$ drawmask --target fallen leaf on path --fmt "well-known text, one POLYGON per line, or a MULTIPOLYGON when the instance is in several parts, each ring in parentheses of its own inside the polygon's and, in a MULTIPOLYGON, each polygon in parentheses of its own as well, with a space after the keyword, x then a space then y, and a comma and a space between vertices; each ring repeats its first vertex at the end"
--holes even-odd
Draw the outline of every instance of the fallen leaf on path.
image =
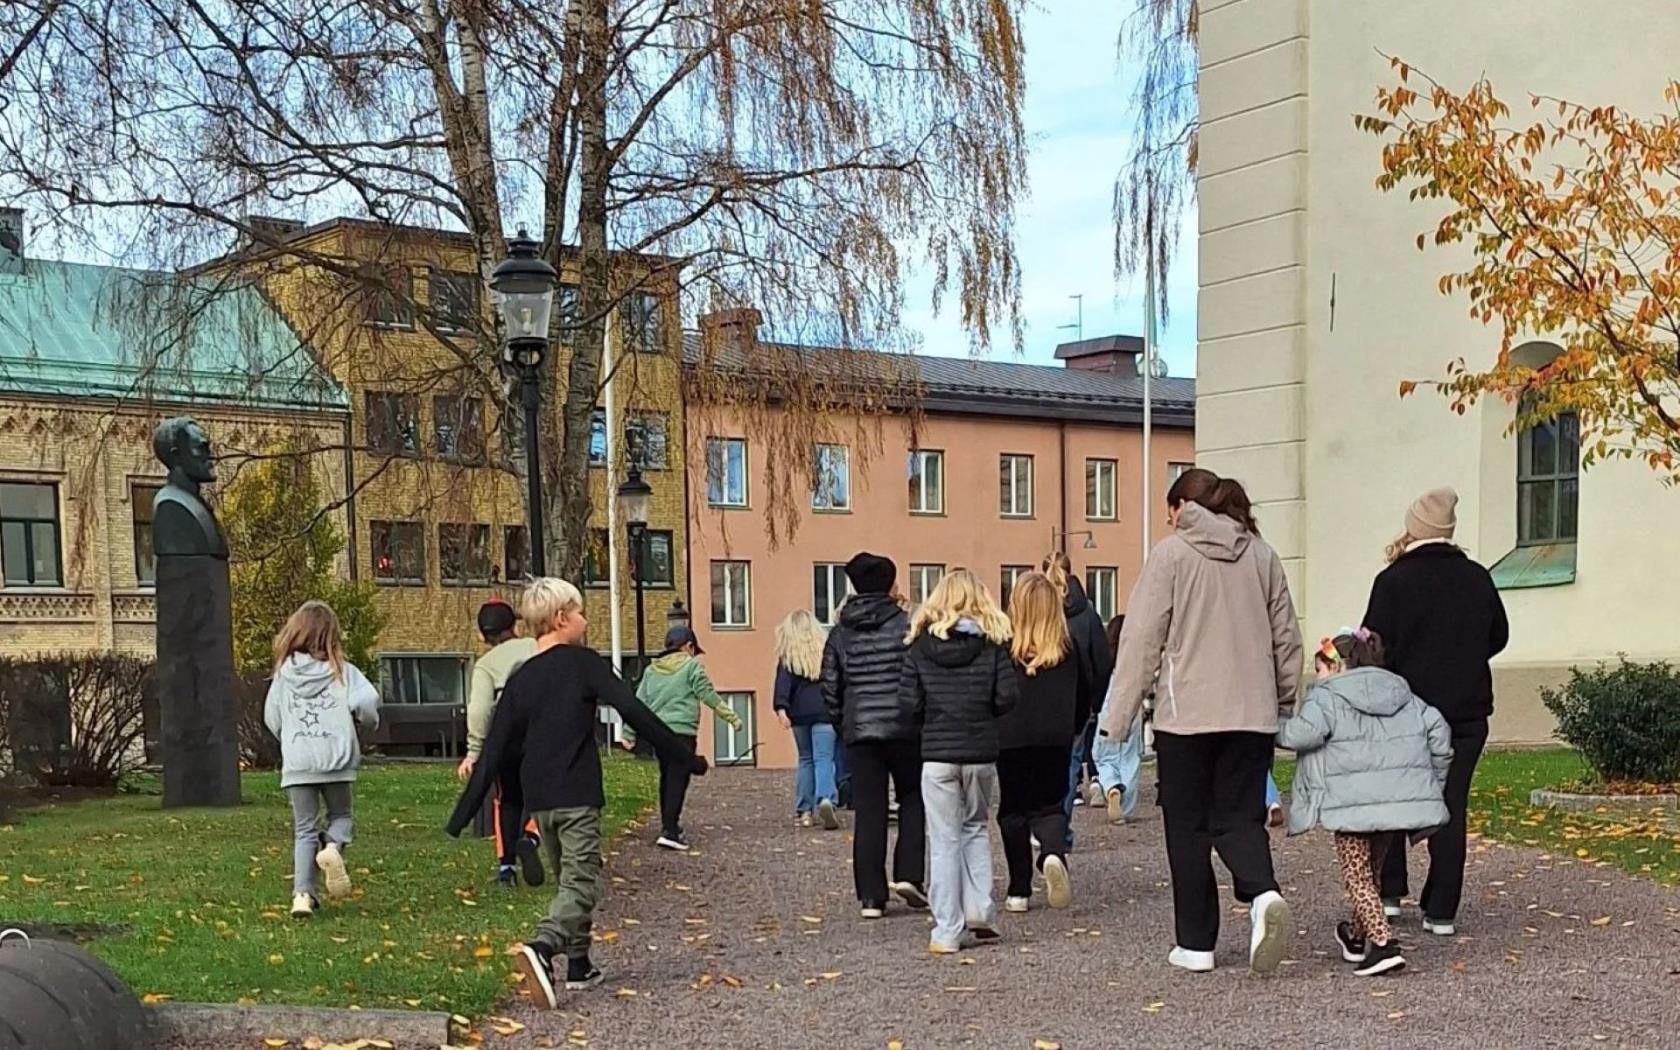
POLYGON ((1164 1008, 1165 1004, 1163 1001, 1156 1001, 1148 1004, 1143 1008, 1143 1012, 1151 1014, 1157 1014, 1164 1008))
POLYGON ((1370 993, 1373 998, 1385 998, 1393 994, 1393 990, 1382 990, 1380 991, 1374 991, 1370 993))
POLYGON ((823 923, 823 918, 815 916, 801 915, 801 921, 814 925, 823 923))
POLYGON ((901 1041, 896 1039, 892 1039, 887 1042, 887 1050, 904 1050, 904 1043, 901 1041))
POLYGON ((263 1041, 266 1046, 274 1050, 278 1050, 288 1045, 288 1040, 281 1038, 265 1038, 263 1041))
POLYGON ((726 975, 722 977, 722 982, 729 987, 734 989, 738 989, 742 987, 742 982, 739 978, 732 976, 726 975))
POLYGON ((1061 1050, 1061 1044, 1057 1042, 1041 1039, 1035 1039, 1033 1046, 1033 1050, 1061 1050))
POLYGON ((822 979, 831 981, 843 976, 842 972, 838 971, 832 971, 828 972, 824 972, 819 975, 822 979))
POLYGON ((594 938, 597 942, 609 945, 615 943, 619 940, 620 936, 619 932, 609 930, 595 935, 594 938))
POLYGON ((492 1030, 505 1037, 514 1035, 524 1030, 526 1026, 518 1021, 505 1017, 490 1017, 489 1022, 492 1030))
POLYGON ((641 925, 640 920, 632 918, 623 918, 621 921, 622 925, 629 926, 637 926, 641 925))
POLYGON ((1590 925, 1597 927, 1608 926, 1612 920, 1610 916, 1604 916, 1590 920, 1590 925))
POLYGON ((614 992, 615 997, 622 999, 626 999, 635 997, 639 994, 636 990, 625 987, 621 987, 614 992))
POLYGON ((1387 1014, 1387 1019, 1392 1020, 1402 1019, 1405 1015, 1405 1011, 1394 1011, 1387 1014))
POLYGON ((947 993, 972 993, 980 991, 977 986, 948 986, 943 990, 947 993))

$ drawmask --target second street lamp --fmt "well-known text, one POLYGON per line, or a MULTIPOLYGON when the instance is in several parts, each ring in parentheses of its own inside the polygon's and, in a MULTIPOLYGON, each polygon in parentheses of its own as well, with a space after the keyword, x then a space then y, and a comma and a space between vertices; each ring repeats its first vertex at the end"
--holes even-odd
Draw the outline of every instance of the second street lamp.
POLYGON ((541 399, 541 369, 548 345, 549 321, 558 277, 553 267, 540 256, 541 247, 522 227, 508 245, 509 257, 494 268, 489 282, 496 296, 505 341, 502 354, 503 364, 521 379, 523 407, 528 509, 528 554, 531 576, 546 576, 546 567, 538 421, 541 399))
POLYGON ((636 642, 638 659, 636 680, 639 685, 645 669, 645 587, 646 531, 650 511, 652 488, 642 477, 639 468, 632 465, 624 482, 618 487, 617 494, 621 512, 626 520, 631 544, 636 602, 636 642))

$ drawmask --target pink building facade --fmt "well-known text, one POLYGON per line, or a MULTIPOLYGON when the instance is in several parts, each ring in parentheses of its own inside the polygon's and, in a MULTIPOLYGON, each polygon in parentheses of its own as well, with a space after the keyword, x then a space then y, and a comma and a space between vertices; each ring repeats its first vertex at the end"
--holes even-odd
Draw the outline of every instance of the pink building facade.
MULTIPOLYGON (((1136 339, 1111 337, 1062 346, 1063 367, 919 358, 923 414, 912 449, 909 426, 898 418, 883 423, 883 447, 867 459, 842 445, 813 450, 826 467, 793 538, 772 548, 764 522, 766 455, 756 455, 745 425, 725 410, 690 414, 690 432, 688 552, 693 620, 712 679, 745 724, 735 732, 714 718, 700 742, 714 761, 784 769, 796 763, 796 747, 772 711, 775 627, 786 614, 801 607, 832 623, 847 593, 843 563, 863 549, 894 559, 901 593, 918 602, 949 568, 973 569, 997 594, 1051 551, 1064 546, 1091 600, 1104 619, 1121 611, 1142 563, 1141 483, 1141 388, 1134 363, 1142 347, 1136 339)), ((1171 479, 1194 459, 1192 380, 1166 379, 1154 382, 1150 485, 1164 496, 1151 504, 1153 537, 1165 534, 1164 494, 1171 479)))

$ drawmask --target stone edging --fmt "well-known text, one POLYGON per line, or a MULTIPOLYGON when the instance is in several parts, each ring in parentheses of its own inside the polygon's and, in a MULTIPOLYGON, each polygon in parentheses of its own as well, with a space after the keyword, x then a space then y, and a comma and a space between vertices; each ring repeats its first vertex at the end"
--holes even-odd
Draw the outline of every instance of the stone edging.
POLYGON ((163 1003, 146 1007, 156 1040, 175 1040, 192 1045, 231 1047, 241 1040, 252 1046, 260 1039, 285 1038, 291 1046, 301 1046, 311 1035, 327 1043, 350 1043, 360 1039, 380 1039, 402 1047, 416 1046, 434 1048, 451 1044, 451 1014, 439 1012, 384 1009, 359 1010, 309 1007, 225 1004, 163 1003))
POLYGON ((1551 808, 1571 812, 1591 813, 1601 808, 1622 813, 1646 813, 1654 809, 1675 810, 1680 807, 1680 795, 1670 794, 1638 795, 1605 795, 1565 792, 1547 789, 1534 789, 1530 796, 1530 804, 1537 807, 1551 808))

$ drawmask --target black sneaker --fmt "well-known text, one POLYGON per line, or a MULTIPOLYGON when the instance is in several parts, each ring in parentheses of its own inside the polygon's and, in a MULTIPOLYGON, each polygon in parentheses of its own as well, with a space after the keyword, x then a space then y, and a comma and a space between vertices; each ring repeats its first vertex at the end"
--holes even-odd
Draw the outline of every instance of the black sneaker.
POLYGON ((1392 940, 1385 944, 1370 944, 1364 961, 1356 968, 1355 973, 1360 976, 1372 976, 1400 971, 1405 967, 1406 961, 1398 944, 1392 940))
POLYGON ((909 908, 916 910, 926 910, 929 906, 928 898, 922 887, 912 882, 902 881, 892 883, 890 888, 909 908))
POLYGON ((533 1006, 539 1009, 556 1009, 558 1004, 553 973, 553 954, 541 944, 525 943, 516 957, 516 967, 524 976, 533 1006))
POLYGON ((978 945, 989 945, 998 942, 1001 938, 1000 932, 993 926, 981 924, 967 926, 967 932, 978 945))
POLYGON ((518 886, 517 877, 515 869, 512 865, 501 865, 498 870, 497 881, 500 886, 506 888, 514 888, 518 886))
POLYGON ((656 845, 665 849, 680 852, 688 852, 690 847, 682 833, 679 831, 671 834, 662 834, 656 841, 656 845))
POLYGON ((569 958, 567 965, 567 974, 564 987, 568 991, 581 991, 594 987, 603 981, 603 973, 592 964, 589 958, 586 956, 578 958, 569 958))
POLYGON ((1369 945, 1365 938, 1354 934, 1351 922, 1341 921, 1335 928, 1335 937, 1340 947, 1344 961, 1351 963, 1364 963, 1368 957, 1369 945))
POLYGON ((516 846, 522 876, 526 884, 533 887, 540 886, 544 883, 544 871, 540 855, 538 838, 525 834, 520 836, 516 846))

